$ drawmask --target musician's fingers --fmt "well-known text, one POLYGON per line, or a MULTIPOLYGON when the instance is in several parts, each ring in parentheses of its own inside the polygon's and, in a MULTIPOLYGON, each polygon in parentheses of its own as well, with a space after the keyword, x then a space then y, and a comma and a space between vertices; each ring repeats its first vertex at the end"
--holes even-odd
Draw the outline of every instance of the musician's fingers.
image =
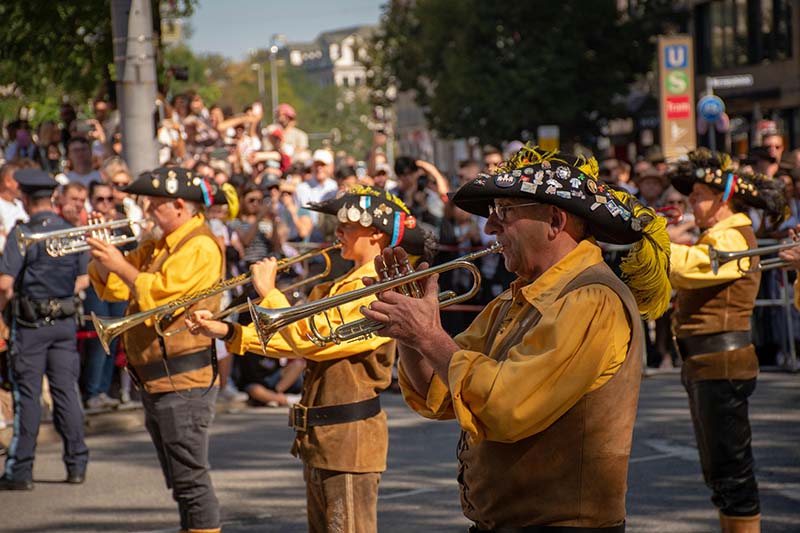
POLYGON ((436 300, 436 304, 438 307, 438 294, 439 290, 438 281, 439 276, 438 273, 425 278, 424 283, 425 283, 424 288, 425 293, 423 298, 428 300, 432 299, 436 300))
POLYGON ((376 310, 371 307, 373 306, 362 306, 360 309, 362 315, 368 319, 373 320, 380 322, 384 324, 391 324, 391 319, 389 315, 385 313, 376 310))

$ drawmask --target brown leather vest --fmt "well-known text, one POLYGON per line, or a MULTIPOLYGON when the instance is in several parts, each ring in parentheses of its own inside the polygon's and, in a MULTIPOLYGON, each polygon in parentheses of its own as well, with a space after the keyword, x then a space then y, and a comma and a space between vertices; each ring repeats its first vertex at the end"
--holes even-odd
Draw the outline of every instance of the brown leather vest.
MULTIPOLYGON (((388 449, 388 430, 386 413, 382 410, 378 415, 363 420, 333 425, 309 427, 307 432, 297 432, 291 452, 306 464, 321 469, 360 473, 383 472, 386 468, 386 460, 388 449)), ((390 341, 373 350, 345 358, 320 361, 307 360, 304 378, 301 404, 311 407, 346 404, 372 398, 390 386, 396 353, 396 341, 390 341)), ((308 300, 315 300, 328 295, 331 283, 316 286, 308 300)))
MULTIPOLYGON (((458 478, 464 514, 482 529, 544 525, 603 527, 619 524, 625 519, 625 497, 627 485, 627 472, 638 399, 642 357, 643 335, 638 309, 630 291, 604 262, 583 271, 564 288, 559 298, 582 286, 596 284, 608 286, 618 294, 626 310, 631 328, 631 339, 625 361, 608 382, 583 396, 571 409, 545 430, 515 443, 487 441, 471 444, 466 434, 462 432, 458 450, 459 470, 458 478)), ((504 341, 490 352, 496 360, 504 359, 510 346, 521 341, 523 335, 536 325, 541 316, 535 308, 529 306, 526 326, 508 335, 513 341, 504 341)))
MULTIPOLYGON (((675 311, 673 315, 673 327, 675 334, 678 338, 731 331, 746 331, 751 329, 751 317, 762 274, 756 272, 747 274, 740 279, 709 287, 689 290, 681 290, 677 292, 675 311)), ((748 225, 735 228, 745 237, 749 248, 756 248, 757 242, 752 227, 748 225)), ((751 267, 758 266, 758 257, 751 258, 751 267)))
MULTIPOLYGON (((161 361, 162 351, 154 327, 141 323, 122 334, 128 361, 134 368, 150 363, 161 361)), ((175 390, 184 390, 209 386, 213 373, 210 364, 202 368, 145 382, 144 386, 148 393, 169 392, 175 390)), ((167 358, 198 352, 211 346, 209 339, 200 335, 194 336, 187 330, 164 339, 167 358)), ((176 246, 173 253, 188 243, 192 238, 206 236, 212 239, 219 247, 219 243, 205 224, 188 233, 176 246)), ((196 303, 184 312, 189 312, 199 309, 207 309, 213 312, 218 312, 222 295, 218 294, 196 303)), ((165 252, 156 257, 150 256, 148 262, 141 267, 144 272, 153 273, 160 271, 169 254, 165 252)), ((184 313, 181 313, 165 327, 166 331, 180 328, 183 324, 184 313)), ((139 305, 134 300, 128 304, 126 316, 139 312, 139 305)), ((224 270, 220 271, 220 280, 224 270)), ((220 247, 220 255, 224 254, 220 247)))

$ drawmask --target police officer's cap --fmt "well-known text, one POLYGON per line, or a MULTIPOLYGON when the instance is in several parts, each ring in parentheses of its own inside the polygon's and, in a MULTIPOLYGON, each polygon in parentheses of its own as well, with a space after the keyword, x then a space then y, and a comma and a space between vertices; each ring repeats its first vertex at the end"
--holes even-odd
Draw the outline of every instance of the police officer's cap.
POLYGON ((23 193, 33 198, 37 198, 50 197, 58 186, 58 182, 54 179, 46 172, 42 170, 33 168, 24 168, 18 170, 14 173, 14 177, 23 193))

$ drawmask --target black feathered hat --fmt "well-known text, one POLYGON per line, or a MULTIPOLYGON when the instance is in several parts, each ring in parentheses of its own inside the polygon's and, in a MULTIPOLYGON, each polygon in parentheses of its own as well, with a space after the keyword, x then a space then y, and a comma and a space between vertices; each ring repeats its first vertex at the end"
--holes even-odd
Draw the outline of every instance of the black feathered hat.
POLYGON ((788 206, 786 199, 783 181, 772 179, 763 174, 734 170, 731 157, 727 154, 720 152, 714 152, 705 148, 700 148, 687 154, 686 159, 679 161, 669 174, 673 187, 683 194, 690 195, 695 182, 723 192, 723 202, 738 198, 743 203, 751 207, 765 210, 772 214, 781 216, 785 213, 788 206))
POLYGON ((587 232, 603 242, 634 245, 621 263, 622 278, 633 293, 643 318, 657 318, 668 309, 671 293, 668 275, 670 246, 665 219, 640 203, 629 193, 611 187, 598 179, 598 164, 594 157, 587 158, 553 151, 549 152, 527 144, 508 161, 500 165, 492 176, 483 174, 462 186, 451 198, 455 205, 473 214, 489 217, 489 208, 496 198, 520 198, 555 205, 585 220, 587 232))
POLYGON ((333 215, 342 223, 358 223, 365 227, 372 226, 392 237, 390 246, 401 246, 410 253, 416 255, 423 255, 425 248, 425 233, 404 203, 396 196, 380 188, 375 187, 358 185, 349 189, 344 193, 334 198, 318 203, 311 203, 304 207, 310 210, 333 215))
POLYGON ((215 204, 227 204, 229 209, 229 216, 235 217, 238 212, 238 196, 234 188, 227 183, 220 186, 210 180, 183 168, 177 167, 161 167, 140 174, 136 180, 122 190, 127 193, 141 195, 171 198, 180 198, 201 204, 207 207, 215 204))

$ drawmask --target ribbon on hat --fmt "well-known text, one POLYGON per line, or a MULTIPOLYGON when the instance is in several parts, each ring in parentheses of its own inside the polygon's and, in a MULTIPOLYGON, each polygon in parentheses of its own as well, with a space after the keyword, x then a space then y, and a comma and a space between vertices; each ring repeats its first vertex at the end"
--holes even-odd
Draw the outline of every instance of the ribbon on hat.
POLYGON ((404 234, 406 213, 400 211, 396 211, 394 215, 394 221, 392 235, 392 239, 389 247, 394 247, 398 245, 402 240, 404 234))
POLYGON ((207 207, 213 205, 214 202, 213 193, 211 189, 211 185, 207 178, 203 178, 200 183, 200 188, 202 193, 204 205, 207 207))
POLYGON ((729 202, 735 192, 735 186, 738 180, 737 176, 733 172, 729 172, 727 176, 727 180, 725 188, 722 199, 722 204, 729 202))

